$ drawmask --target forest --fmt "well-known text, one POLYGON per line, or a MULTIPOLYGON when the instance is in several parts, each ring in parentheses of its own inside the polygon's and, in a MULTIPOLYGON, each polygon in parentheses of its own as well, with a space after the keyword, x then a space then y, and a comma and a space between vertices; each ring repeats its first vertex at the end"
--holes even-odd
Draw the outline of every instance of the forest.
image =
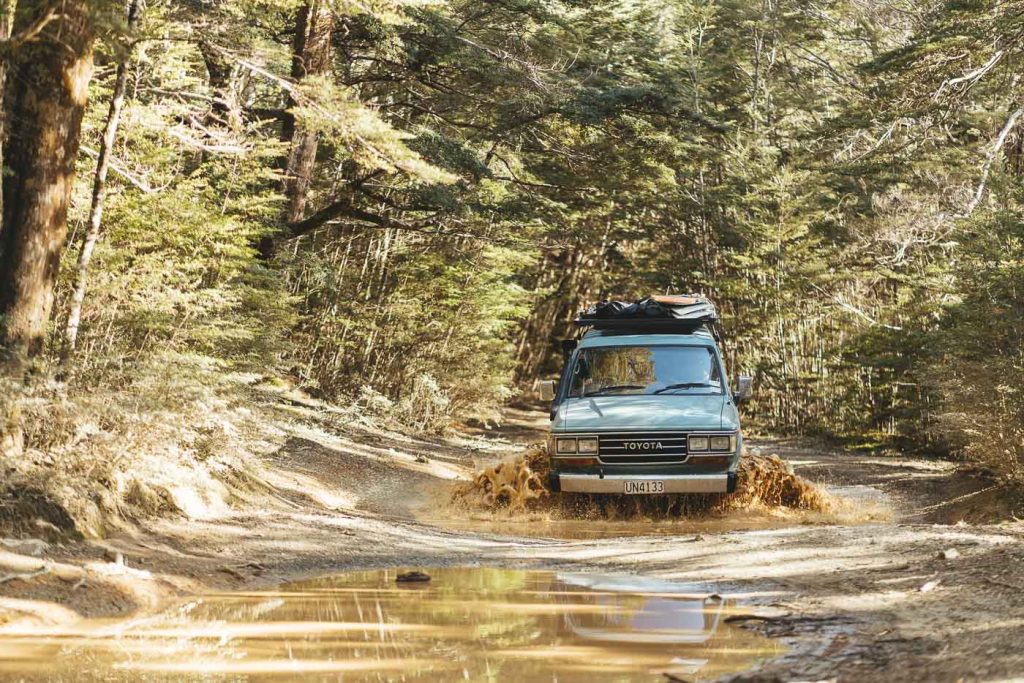
POLYGON ((4 0, 0 5, 3 182, 0 236, 0 489, 16 485, 68 501, 76 490, 96 513, 160 506, 149 487, 162 476, 229 478, 245 467, 223 454, 258 447, 265 436, 249 392, 254 385, 276 383, 423 432, 441 432, 460 421, 494 422, 507 402, 533 399, 535 380, 555 376, 573 316, 589 302, 659 293, 703 292, 721 307, 728 372, 752 374, 756 393, 746 412, 759 433, 818 436, 860 447, 906 449, 968 461, 1006 485, 1024 482, 1024 6, 1017 0, 53 0, 4 0))

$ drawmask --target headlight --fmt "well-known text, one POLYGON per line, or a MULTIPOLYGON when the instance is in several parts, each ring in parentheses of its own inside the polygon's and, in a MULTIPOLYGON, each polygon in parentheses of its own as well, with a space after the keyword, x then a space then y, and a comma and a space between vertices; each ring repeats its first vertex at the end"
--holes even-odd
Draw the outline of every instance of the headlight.
POLYGON ((556 441, 556 453, 561 454, 565 453, 570 454, 577 452, 577 438, 558 438, 556 441))
POLYGON ((732 435, 726 436, 712 436, 710 439, 710 450, 717 451, 735 451, 735 439, 736 437, 732 435))
POLYGON ((688 440, 688 451, 692 452, 697 451, 707 451, 709 448, 709 438, 706 436, 690 436, 688 440))
POLYGON ((586 437, 577 439, 577 449, 580 454, 593 454, 598 452, 598 439, 595 437, 586 437))

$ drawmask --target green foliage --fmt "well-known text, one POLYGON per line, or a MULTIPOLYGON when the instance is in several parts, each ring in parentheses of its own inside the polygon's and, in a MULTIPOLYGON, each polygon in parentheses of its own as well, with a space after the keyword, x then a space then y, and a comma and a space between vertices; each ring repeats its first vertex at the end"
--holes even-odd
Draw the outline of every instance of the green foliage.
POLYGON ((359 168, 370 171, 382 170, 394 173, 401 172, 424 183, 447 183, 455 180, 454 176, 424 161, 421 156, 404 143, 415 135, 398 131, 361 102, 352 89, 337 86, 328 79, 320 77, 308 77, 298 86, 301 96, 299 104, 291 110, 300 126, 323 137, 325 141, 346 152, 359 168))
POLYGON ((297 369, 306 385, 332 397, 356 393, 366 384, 396 399, 407 398, 425 383, 435 383, 446 397, 445 415, 487 414, 491 407, 511 395, 510 378, 514 360, 513 334, 516 322, 525 317, 527 295, 515 281, 515 274, 530 264, 530 259, 510 249, 492 246, 480 249, 451 244, 441 253, 423 253, 423 240, 412 241, 389 231, 379 236, 350 235, 300 249, 290 267, 297 274, 291 286, 304 300, 302 323, 290 340, 296 357, 304 364, 297 369), (381 259, 365 259, 359 270, 349 266, 351 257, 370 252, 388 253, 386 271, 381 259))
POLYGON ((932 337, 934 346, 928 350, 932 360, 927 378, 943 399, 936 425, 967 458, 1019 484, 1024 481, 1024 403, 1021 399, 1021 387, 1024 380, 1024 289, 1024 235, 1021 230, 1024 211, 1003 211, 972 223, 954 268, 957 279, 958 300, 948 306, 941 328, 932 337))
MULTIPOLYGON (((1014 393, 1020 367, 1017 290, 1023 135, 1012 114, 1021 106, 1021 2, 926 3, 637 1, 519 0, 507 3, 382 1, 328 3, 335 16, 329 72, 292 83, 290 43, 299 1, 219 2, 215 11, 155 6, 147 17, 148 35, 202 36, 229 65, 229 84, 214 84, 208 55, 188 40, 146 41, 135 64, 133 90, 115 155, 127 175, 114 175, 84 321, 80 370, 146 357, 158 347, 293 373, 307 389, 335 399, 350 398, 418 429, 435 430, 468 413, 484 414, 559 362, 556 344, 577 309, 591 300, 670 291, 704 291, 722 304, 729 368, 755 373, 757 391, 751 416, 764 430, 819 433, 912 447, 952 448, 977 460, 996 447, 982 435, 1004 434, 1011 464, 985 463, 1014 478, 1021 424, 1014 393), (328 216, 290 236, 282 221, 281 175, 293 125, 319 138, 306 216, 328 216), (233 127, 214 114, 225 91, 237 102, 240 125, 233 127)), ((109 81, 97 80, 85 139, 95 148, 109 81)), ((82 222, 88 191, 81 181, 73 228, 82 222)), ((115 40, 101 45, 101 61, 117 54, 115 40)))
MULTIPOLYGON (((72 370, 86 382, 93 371, 101 375, 126 363, 143 362, 153 353, 172 351, 238 362, 263 362, 281 352, 281 337, 295 319, 280 276, 256 259, 256 246, 263 236, 275 229, 281 206, 278 175, 273 166, 282 149, 274 140, 258 140, 259 144, 220 145, 214 131, 197 132, 182 122, 199 119, 208 104, 200 98, 168 97, 163 93, 201 93, 205 83, 194 47, 173 41, 145 47, 134 62, 134 91, 122 115, 104 209, 102 234, 94 255, 83 314, 79 348, 72 370), (230 154, 210 154, 204 146, 231 148, 230 154)), ((65 298, 89 204, 94 153, 83 155, 70 222, 71 240, 58 302, 65 298)), ((83 132, 83 149, 96 150, 107 110, 103 95, 109 83, 102 77, 93 85, 94 97, 83 132)))

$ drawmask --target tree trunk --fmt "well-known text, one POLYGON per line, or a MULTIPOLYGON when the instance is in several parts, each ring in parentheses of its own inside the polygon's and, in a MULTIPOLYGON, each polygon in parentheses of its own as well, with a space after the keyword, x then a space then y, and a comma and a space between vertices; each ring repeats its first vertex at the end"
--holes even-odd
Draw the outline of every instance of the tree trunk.
MULTIPOLYGON (((93 185, 90 212, 81 249, 78 257, 62 352, 62 362, 66 362, 76 347, 82 307, 86 291, 88 270, 94 248, 99 235, 102 219, 107 179, 112 151, 116 136, 125 97, 129 66, 134 49, 134 42, 117 68, 111 101, 98 156, 93 185)), ((128 10, 127 24, 129 39, 132 40, 138 29, 141 17, 141 0, 131 0, 128 10)))
MULTIPOLYGON (((329 5, 321 0, 310 0, 299 11, 296 23, 296 32, 293 48, 292 77, 297 83, 308 76, 328 73, 331 63, 331 43, 334 20, 329 5)), ((285 171, 284 187, 287 200, 285 221, 289 224, 302 220, 304 213, 318 145, 317 133, 306 131, 295 123, 293 116, 287 116, 283 133, 291 143, 285 171)))
POLYGON ((242 111, 234 81, 234 64, 219 47, 204 39, 199 42, 199 49, 207 69, 209 85, 213 99, 210 111, 207 117, 207 123, 226 127, 232 131, 241 130, 243 122, 242 111))
MULTIPOLYGON (((0 58, 0 169, 3 169, 4 155, 4 142, 6 138, 6 132, 5 109, 2 105, 2 94, 5 90, 8 70, 8 57, 0 58)), ((16 0, 0 0, 0 40, 9 40, 12 34, 16 4, 16 0)), ((3 213, 3 194, 0 190, 0 217, 3 213)))
POLYGON ((3 193, 6 198, 0 235, 0 314, 3 318, 0 345, 10 369, 17 371, 41 351, 52 304, 54 286, 67 233, 66 218, 72 187, 81 126, 93 69, 92 54, 93 31, 87 0, 33 1, 17 16, 15 29, 55 7, 60 14, 35 41, 25 45, 14 58, 7 96, 10 126, 7 166, 10 170, 3 183, 3 193))

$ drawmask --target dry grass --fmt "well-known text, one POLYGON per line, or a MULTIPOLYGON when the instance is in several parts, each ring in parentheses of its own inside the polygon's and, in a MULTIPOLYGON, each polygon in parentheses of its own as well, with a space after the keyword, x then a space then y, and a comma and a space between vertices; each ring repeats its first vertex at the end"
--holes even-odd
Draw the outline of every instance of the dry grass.
POLYGON ((551 496, 546 486, 549 461, 545 445, 530 446, 523 454, 483 470, 472 481, 456 486, 452 499, 458 504, 486 510, 506 509, 511 512, 526 510, 555 510, 569 517, 625 519, 636 517, 689 517, 743 510, 769 510, 782 508, 824 513, 832 512, 835 506, 830 497, 814 484, 794 473, 790 465, 776 455, 746 455, 741 462, 737 477, 737 491, 733 494, 695 494, 675 496, 628 496, 606 495, 551 496))
POLYGON ((1021 367, 1018 359, 988 359, 985 363, 960 361, 950 372, 932 381, 943 394, 942 410, 936 415, 936 428, 940 435, 948 440, 954 451, 970 463, 1016 489, 1024 489, 1024 390, 1021 386, 1021 367))
POLYGON ((181 514, 199 519, 225 510, 235 498, 257 485, 258 458, 252 454, 271 448, 276 438, 250 410, 244 395, 245 384, 205 358, 165 356, 145 365, 135 365, 112 382, 110 377, 91 385, 38 384, 31 387, 7 384, 0 401, 0 532, 98 537, 143 517, 181 514))

